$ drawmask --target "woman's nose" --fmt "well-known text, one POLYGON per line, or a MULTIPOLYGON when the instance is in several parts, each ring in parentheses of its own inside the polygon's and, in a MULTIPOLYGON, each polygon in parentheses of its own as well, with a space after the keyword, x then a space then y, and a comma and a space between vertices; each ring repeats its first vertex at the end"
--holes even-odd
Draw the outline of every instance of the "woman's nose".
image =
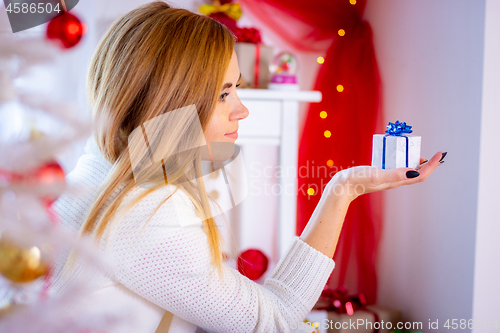
POLYGON ((243 105, 239 99, 238 98, 237 104, 235 108, 232 113, 233 113, 233 116, 234 120, 241 120, 246 118, 247 116, 248 118, 249 113, 248 109, 243 105))

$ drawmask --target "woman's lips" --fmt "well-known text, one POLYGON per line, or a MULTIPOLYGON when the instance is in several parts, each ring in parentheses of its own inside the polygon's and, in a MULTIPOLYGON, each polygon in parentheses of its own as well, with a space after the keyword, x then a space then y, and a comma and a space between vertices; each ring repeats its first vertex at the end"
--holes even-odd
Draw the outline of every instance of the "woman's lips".
POLYGON ((237 139, 238 137, 238 132, 236 131, 233 132, 225 134, 225 136, 233 139, 237 139))

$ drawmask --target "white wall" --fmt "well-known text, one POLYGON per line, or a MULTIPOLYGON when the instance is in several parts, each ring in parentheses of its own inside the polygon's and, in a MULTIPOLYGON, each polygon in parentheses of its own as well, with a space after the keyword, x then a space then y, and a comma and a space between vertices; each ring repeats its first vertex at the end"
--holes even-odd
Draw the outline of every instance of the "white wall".
POLYGON ((498 204, 500 200, 500 194, 498 190, 500 183, 500 174, 497 169, 500 164, 500 154, 497 125, 500 121, 500 0, 486 0, 486 9, 485 38, 482 113, 481 123, 479 184, 477 222, 475 268, 473 308, 473 317, 475 321, 480 320, 473 332, 488 332, 489 330, 482 328, 485 319, 497 319, 497 325, 499 320, 500 306, 497 301, 500 297, 500 283, 499 285, 500 268, 498 264, 500 252, 500 243, 498 239, 500 232, 500 219, 498 215, 498 204))
POLYGON ((379 304, 403 310, 406 319, 426 323, 439 319, 440 326, 448 319, 472 319, 472 303, 478 185, 478 171, 482 86, 484 19, 485 2, 462 0, 421 0, 417 1, 373 0, 368 2, 365 16, 374 29, 374 41, 382 78, 385 122, 399 120, 404 121, 413 126, 414 134, 422 136, 422 156, 428 158, 440 150, 449 152, 445 161, 425 183, 386 192, 385 225, 378 269, 379 283, 379 304))

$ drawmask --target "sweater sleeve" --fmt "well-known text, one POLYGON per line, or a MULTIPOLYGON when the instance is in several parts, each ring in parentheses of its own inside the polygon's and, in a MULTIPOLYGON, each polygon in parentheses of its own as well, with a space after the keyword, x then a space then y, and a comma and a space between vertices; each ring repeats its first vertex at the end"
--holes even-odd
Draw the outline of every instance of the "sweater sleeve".
POLYGON ((312 309, 334 267, 334 261, 295 236, 289 245, 289 249, 262 286, 244 276, 234 269, 223 265, 221 279, 216 268, 212 266, 208 238, 202 227, 202 220, 197 216, 194 206, 186 194, 179 190, 175 191, 169 187, 154 192, 143 199, 114 223, 113 231, 106 242, 106 250, 116 264, 114 278, 130 290, 187 321, 214 332, 278 332, 283 333, 292 332, 312 309), (173 195, 162 204, 161 203, 173 190, 173 195), (158 210, 152 214, 160 204, 158 210))

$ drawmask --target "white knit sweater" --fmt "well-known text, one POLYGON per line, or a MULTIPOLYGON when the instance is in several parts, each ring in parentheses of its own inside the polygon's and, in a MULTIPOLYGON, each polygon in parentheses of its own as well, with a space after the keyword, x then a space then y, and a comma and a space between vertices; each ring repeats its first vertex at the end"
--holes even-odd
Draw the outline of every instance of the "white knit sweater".
MULTIPOLYGON (((174 314, 170 333, 195 332, 197 326, 213 332, 281 332, 293 332, 298 322, 302 322, 313 307, 334 267, 334 261, 295 236, 291 242, 289 249, 262 286, 242 275, 235 269, 223 265, 223 281, 219 277, 217 270, 212 267, 208 238, 201 227, 202 221, 195 212, 194 206, 185 193, 169 185, 150 194, 139 202, 123 216, 114 221, 111 233, 102 249, 115 265, 111 274, 103 274, 99 276, 85 302, 91 307, 104 303, 130 307, 138 315, 135 321, 118 328, 113 332, 154 333, 166 309, 174 314), (147 220, 161 203, 171 192, 175 192, 157 211, 146 225, 147 220)), ((111 164, 101 155, 93 139, 88 139, 86 153, 80 158, 76 167, 67 177, 67 181, 71 186, 79 185, 86 191, 76 197, 66 193, 57 200, 53 208, 60 214, 61 223, 72 230, 78 230, 100 186, 111 168, 111 164)), ((52 289, 56 291, 64 288, 66 279, 60 274, 60 267, 56 267, 52 289)), ((145 190, 138 187, 124 198, 119 212, 145 190)), ((74 274, 83 274, 78 269, 74 274)))

